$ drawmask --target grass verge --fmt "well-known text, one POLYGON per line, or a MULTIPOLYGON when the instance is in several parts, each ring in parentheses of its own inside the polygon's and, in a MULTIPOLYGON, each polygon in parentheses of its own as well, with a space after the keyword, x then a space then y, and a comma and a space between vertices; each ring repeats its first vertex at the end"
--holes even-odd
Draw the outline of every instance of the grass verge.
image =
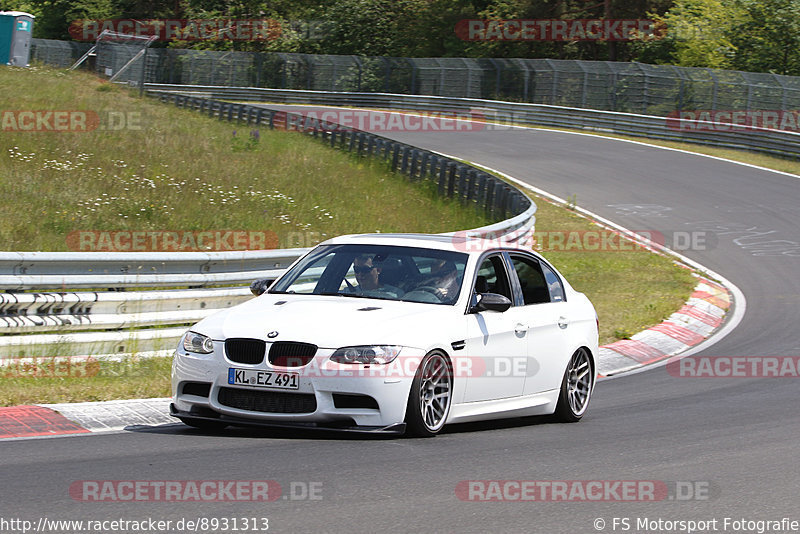
MULTIPOLYGON (((121 247, 100 237, 114 231, 167 232, 256 231, 263 248, 309 246, 335 235, 365 232, 441 232, 481 226, 489 222, 482 214, 438 197, 430 184, 413 184, 393 173, 380 161, 356 158, 302 135, 263 129, 257 131, 206 117, 195 112, 131 96, 126 89, 113 86, 86 73, 37 68, 0 68, 0 108, 3 112, 3 149, 0 155, 0 193, 7 201, 0 205, 0 250, 115 250, 121 247), (19 111, 81 111, 99 120, 99 127, 91 131, 27 131, 20 128, 27 125, 19 111)), ((166 251, 208 249, 187 241, 185 247, 163 247, 166 251)), ((150 246, 149 239, 137 250, 150 246)))
POLYGON ((1 386, 0 391, 0 406, 10 406, 23 404, 77 402, 160 397, 170 396, 171 358, 149 358, 145 359, 129 358, 122 361, 102 361, 92 360, 72 363, 68 368, 63 362, 56 362, 51 358, 44 358, 22 366, 0 367, 1 386))

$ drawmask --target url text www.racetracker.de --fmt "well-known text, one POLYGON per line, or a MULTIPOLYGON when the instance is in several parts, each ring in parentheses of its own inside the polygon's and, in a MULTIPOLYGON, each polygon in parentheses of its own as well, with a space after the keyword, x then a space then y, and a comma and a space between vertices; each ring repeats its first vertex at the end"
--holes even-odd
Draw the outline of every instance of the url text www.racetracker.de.
POLYGON ((92 520, 54 519, 43 517, 34 519, 12 518, 0 518, 0 533, 25 533, 32 532, 61 533, 65 532, 74 533, 80 532, 95 533, 128 532, 143 534, 197 532, 201 533, 212 532, 265 532, 269 530, 270 524, 268 517, 231 516, 233 517, 205 517, 172 519, 166 520, 149 517, 133 519, 92 520))

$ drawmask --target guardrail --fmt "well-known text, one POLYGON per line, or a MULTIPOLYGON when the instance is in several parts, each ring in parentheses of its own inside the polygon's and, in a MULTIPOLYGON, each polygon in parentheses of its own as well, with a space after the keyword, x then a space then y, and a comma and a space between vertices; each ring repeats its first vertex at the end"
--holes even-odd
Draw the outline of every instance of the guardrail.
POLYGON ((272 89, 248 87, 226 87, 191 85, 145 84, 145 89, 150 92, 165 92, 213 99, 359 107, 444 113, 461 112, 492 122, 528 126, 544 126, 612 133, 752 151, 792 158, 800 157, 800 133, 789 131, 706 121, 545 105, 462 98, 380 93, 357 93, 272 89))
MULTIPOLYGON (((309 249, 284 249, 278 250, 194 253, 0 252, 0 299, 0 335, 0 359, 0 365, 3 359, 85 355, 104 356, 137 353, 169 354, 185 330, 184 326, 252 297, 248 287, 228 287, 232 284, 247 284, 258 278, 275 278, 309 249), (152 289, 178 286, 185 289, 152 289)), ((493 218, 504 219, 494 224, 457 233, 478 237, 500 238, 508 242, 521 242, 533 233, 536 205, 515 187, 481 170, 438 154, 358 130, 348 129, 324 129, 321 124, 307 121, 300 115, 273 109, 163 93, 161 99, 217 117, 221 120, 244 121, 250 124, 301 131, 358 155, 384 158, 394 171, 405 174, 412 180, 436 180, 439 194, 473 204, 493 218)))

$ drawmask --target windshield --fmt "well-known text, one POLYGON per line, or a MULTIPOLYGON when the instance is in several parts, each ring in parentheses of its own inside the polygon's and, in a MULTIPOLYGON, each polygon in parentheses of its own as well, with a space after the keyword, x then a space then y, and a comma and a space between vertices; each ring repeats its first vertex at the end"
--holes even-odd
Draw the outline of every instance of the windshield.
POLYGON ((468 255, 463 253, 420 248, 378 245, 326 245, 318 247, 280 278, 269 292, 359 297, 438 304, 455 304, 460 292, 468 255))

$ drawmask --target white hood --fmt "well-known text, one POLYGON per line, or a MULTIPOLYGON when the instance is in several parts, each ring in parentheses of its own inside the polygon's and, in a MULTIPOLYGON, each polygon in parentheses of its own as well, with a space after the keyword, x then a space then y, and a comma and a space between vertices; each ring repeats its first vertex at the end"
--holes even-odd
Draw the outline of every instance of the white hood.
POLYGON ((452 323, 453 306, 348 297, 290 294, 266 294, 213 315, 196 324, 191 330, 207 335, 216 340, 238 337, 252 338, 270 341, 292 341, 312 343, 322 348, 335 348, 360 344, 404 345, 425 348, 429 339, 463 339, 465 332, 456 332, 456 325, 452 323), (277 332, 277 337, 267 338, 269 332, 277 332), (425 325, 421 332, 420 325, 425 325))

